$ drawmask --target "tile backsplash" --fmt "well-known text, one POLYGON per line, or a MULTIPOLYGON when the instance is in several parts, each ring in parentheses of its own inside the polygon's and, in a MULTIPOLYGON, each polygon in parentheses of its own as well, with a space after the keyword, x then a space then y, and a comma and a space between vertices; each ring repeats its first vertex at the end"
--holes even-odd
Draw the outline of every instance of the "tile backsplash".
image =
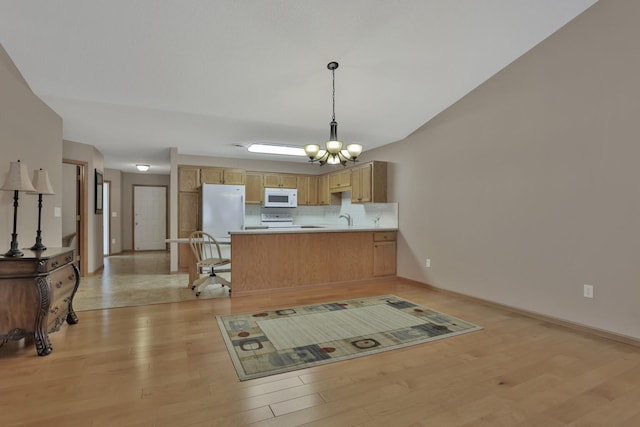
POLYGON ((342 192, 341 205, 329 206, 300 206, 296 208, 266 208, 255 205, 247 205, 245 209, 245 226, 260 225, 260 213, 287 213, 293 215, 294 223, 302 225, 346 225, 346 219, 339 216, 348 212, 353 219, 353 225, 371 227, 376 226, 394 228, 398 228, 398 203, 375 203, 355 204, 351 203, 351 192, 342 192))

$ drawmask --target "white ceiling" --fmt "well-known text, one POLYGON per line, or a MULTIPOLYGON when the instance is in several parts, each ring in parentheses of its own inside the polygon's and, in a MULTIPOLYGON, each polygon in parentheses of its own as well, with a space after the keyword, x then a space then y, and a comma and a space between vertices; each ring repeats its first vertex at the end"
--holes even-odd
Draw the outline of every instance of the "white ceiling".
MULTIPOLYGON (((64 119, 64 139, 93 145, 105 155, 105 167, 134 172, 136 163, 151 163, 153 173, 169 173, 169 147, 178 147, 178 153, 241 158, 266 158, 237 147, 254 142, 277 142, 296 146, 328 139, 331 116, 331 73, 325 66, 335 60, 341 64, 336 73, 336 116, 342 141, 363 143, 365 150, 401 140, 586 9, 596 0, 134 0, 0 0, 0 41, 34 92, 64 119)), ((281 156, 278 160, 306 161, 281 156)))

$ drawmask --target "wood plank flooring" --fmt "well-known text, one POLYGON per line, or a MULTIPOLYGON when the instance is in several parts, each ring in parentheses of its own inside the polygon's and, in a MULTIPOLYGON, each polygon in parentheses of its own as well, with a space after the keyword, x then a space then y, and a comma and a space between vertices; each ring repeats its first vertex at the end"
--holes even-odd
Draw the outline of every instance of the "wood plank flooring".
POLYGON ((49 336, 55 351, 47 357, 37 357, 33 343, 10 342, 0 349, 0 426, 11 426, 313 426, 640 426, 640 349, 586 334, 397 280, 385 283, 269 295, 209 299, 79 312, 80 322, 49 336), (215 315, 378 295, 393 294, 481 325, 483 330, 412 347, 249 381, 239 382, 215 321, 215 315))

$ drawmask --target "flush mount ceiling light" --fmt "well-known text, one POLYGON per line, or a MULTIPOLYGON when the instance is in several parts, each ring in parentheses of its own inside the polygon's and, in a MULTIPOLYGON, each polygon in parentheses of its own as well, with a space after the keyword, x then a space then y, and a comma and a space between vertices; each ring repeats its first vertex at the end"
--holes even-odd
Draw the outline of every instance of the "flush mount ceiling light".
POLYGON ((318 161, 320 165, 329 164, 333 165, 338 164, 346 165, 348 161, 356 162, 363 149, 362 145, 358 144, 348 144, 345 150, 342 149, 343 143, 337 139, 337 123, 335 119, 335 71, 339 65, 337 62, 330 62, 326 67, 332 71, 332 120, 330 123, 330 138, 325 144, 325 149, 321 150, 319 144, 309 144, 304 146, 304 151, 312 163, 318 161))
POLYGON ((250 152, 264 154, 276 154, 280 155, 301 156, 306 156, 305 149, 298 147, 280 145, 270 144, 259 144, 255 143, 257 144, 252 144, 246 149, 250 152))
POLYGON ((145 172, 149 170, 150 169, 150 165, 142 164, 137 164, 136 166, 137 170, 142 171, 140 172, 145 172))

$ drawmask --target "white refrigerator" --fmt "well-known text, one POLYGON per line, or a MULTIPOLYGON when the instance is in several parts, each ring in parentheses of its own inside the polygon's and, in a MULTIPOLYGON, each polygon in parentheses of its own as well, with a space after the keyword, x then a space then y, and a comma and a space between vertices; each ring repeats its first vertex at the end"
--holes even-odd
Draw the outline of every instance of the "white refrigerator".
POLYGON ((206 232, 211 235, 219 242, 224 243, 221 247, 224 256, 230 256, 229 249, 230 236, 229 231, 235 231, 244 230, 245 208, 245 186, 239 185, 203 184, 201 187, 201 210, 200 214, 202 231, 206 232))

